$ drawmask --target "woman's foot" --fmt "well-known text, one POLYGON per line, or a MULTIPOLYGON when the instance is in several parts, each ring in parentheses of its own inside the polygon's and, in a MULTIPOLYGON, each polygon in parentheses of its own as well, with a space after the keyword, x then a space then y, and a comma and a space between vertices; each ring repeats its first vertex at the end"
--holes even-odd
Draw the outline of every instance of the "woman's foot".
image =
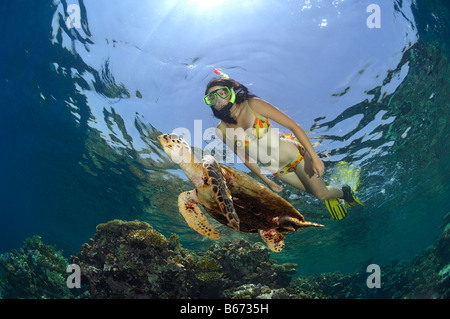
POLYGON ((345 202, 345 204, 349 207, 355 206, 355 205, 359 204, 363 206, 364 206, 364 204, 356 198, 355 194, 354 193, 349 185, 344 185, 342 188, 342 190, 344 194, 343 198, 345 202))

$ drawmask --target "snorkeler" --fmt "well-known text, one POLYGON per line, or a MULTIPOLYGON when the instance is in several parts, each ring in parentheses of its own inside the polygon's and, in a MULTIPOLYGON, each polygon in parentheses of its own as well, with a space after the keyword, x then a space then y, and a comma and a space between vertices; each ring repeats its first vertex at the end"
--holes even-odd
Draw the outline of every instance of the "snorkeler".
POLYGON ((299 125, 288 116, 269 103, 249 93, 247 87, 231 79, 218 69, 214 69, 215 73, 223 77, 211 80, 207 85, 204 100, 205 104, 210 106, 215 117, 221 120, 216 129, 216 133, 228 147, 230 147, 246 166, 266 183, 274 192, 280 192, 283 188, 263 174, 257 162, 282 181, 296 188, 313 195, 320 200, 325 201, 326 206, 332 217, 337 220, 341 220, 347 215, 347 211, 341 200, 342 198, 349 207, 358 204, 362 204, 355 196, 350 187, 346 185, 340 189, 333 186, 326 186, 321 177, 324 172, 324 164, 315 151, 304 131, 299 125), (277 130, 272 128, 271 120, 290 130, 293 134, 278 134, 277 130))

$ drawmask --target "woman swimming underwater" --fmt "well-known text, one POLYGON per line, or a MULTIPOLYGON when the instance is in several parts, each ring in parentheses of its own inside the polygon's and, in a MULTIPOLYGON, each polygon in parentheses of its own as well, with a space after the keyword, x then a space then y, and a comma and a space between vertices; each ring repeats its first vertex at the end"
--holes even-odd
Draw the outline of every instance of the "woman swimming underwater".
POLYGON ((344 200, 347 206, 362 204, 355 196, 350 187, 346 185, 340 189, 334 186, 326 186, 322 178, 324 171, 324 164, 315 151, 304 131, 294 120, 269 103, 251 94, 245 86, 231 79, 225 74, 216 69, 213 71, 222 76, 222 78, 214 79, 207 84, 204 101, 212 110, 215 117, 221 120, 216 129, 216 134, 231 148, 247 167, 259 177, 275 192, 279 192, 284 188, 269 179, 262 173, 258 163, 282 181, 296 188, 311 194, 324 201, 332 217, 337 220, 343 219, 348 213, 340 198, 344 200), (292 134, 278 134, 278 130, 273 127, 270 121, 274 121, 292 132, 292 134))

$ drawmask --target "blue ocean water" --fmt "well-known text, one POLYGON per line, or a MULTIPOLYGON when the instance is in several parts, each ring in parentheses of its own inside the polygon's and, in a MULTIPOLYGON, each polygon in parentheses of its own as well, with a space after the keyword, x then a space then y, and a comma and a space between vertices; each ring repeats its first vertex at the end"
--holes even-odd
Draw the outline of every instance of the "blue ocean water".
MULTIPOLYGON (((349 216, 340 223, 331 219, 324 204, 287 186, 282 193, 307 219, 325 224, 325 229, 310 229, 287 235, 285 251, 272 257, 281 262, 297 263, 299 274, 308 275, 329 272, 353 272, 369 261, 382 265, 396 260, 408 260, 434 243, 443 230, 439 227, 449 210, 449 71, 450 12, 447 1, 379 1, 381 28, 370 28, 366 21, 372 13, 365 10, 373 1, 238 1, 99 1, 49 1, 3 0, 0 5, 0 23, 3 37, 0 50, 1 142, 0 254, 20 247, 24 239, 37 234, 47 243, 55 244, 67 256, 76 254, 95 232, 96 225, 115 219, 146 221, 166 236, 177 232, 184 247, 195 250, 207 249, 212 243, 189 228, 178 212, 176 200, 179 193, 193 188, 178 167, 168 162, 155 137, 182 127, 192 133, 192 143, 205 147, 209 142, 201 136, 218 122, 201 103, 205 85, 214 76, 212 69, 218 67, 250 88, 252 92, 282 109, 305 129, 326 165, 325 181, 331 180, 338 161, 347 161, 361 168, 358 195, 366 206, 349 209, 349 216)), ((260 241, 257 235, 232 232, 222 228, 224 240, 244 237, 250 241, 260 241)), ((242 164, 232 164, 237 168, 246 170, 242 164)))

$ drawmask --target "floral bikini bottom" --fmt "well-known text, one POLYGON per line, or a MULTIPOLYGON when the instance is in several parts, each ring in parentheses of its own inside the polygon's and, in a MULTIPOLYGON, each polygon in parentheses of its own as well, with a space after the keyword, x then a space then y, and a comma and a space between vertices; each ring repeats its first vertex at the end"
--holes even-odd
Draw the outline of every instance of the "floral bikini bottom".
POLYGON ((302 161, 304 156, 306 152, 306 150, 302 144, 296 140, 293 134, 282 134, 280 137, 287 140, 291 141, 296 144, 299 151, 299 154, 296 160, 290 162, 281 168, 275 173, 273 173, 274 176, 279 177, 294 172, 298 164, 302 161))

